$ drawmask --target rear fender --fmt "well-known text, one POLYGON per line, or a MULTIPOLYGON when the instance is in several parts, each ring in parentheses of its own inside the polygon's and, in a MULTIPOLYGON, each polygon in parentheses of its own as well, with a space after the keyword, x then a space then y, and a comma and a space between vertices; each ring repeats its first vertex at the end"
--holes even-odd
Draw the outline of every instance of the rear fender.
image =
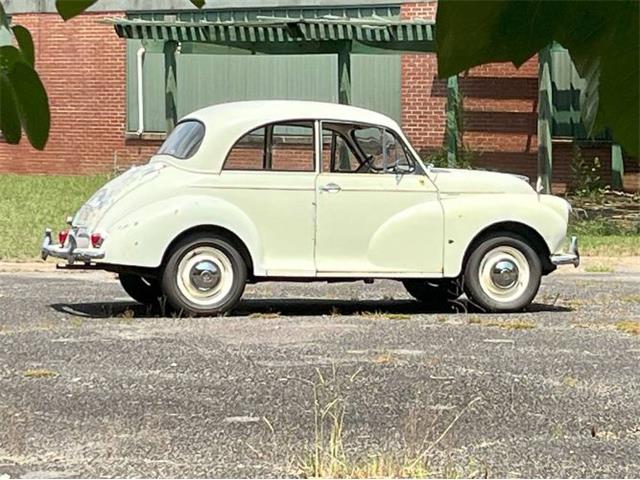
POLYGON ((263 248, 254 224, 244 212, 237 207, 222 199, 196 195, 175 197, 151 203, 118 219, 103 218, 96 230, 106 233, 104 246, 105 252, 104 263, 151 268, 159 267, 166 251, 173 240, 185 231, 198 227, 209 226, 221 227, 235 234, 245 245, 251 257, 254 268, 254 274, 259 275, 264 274, 263 248))

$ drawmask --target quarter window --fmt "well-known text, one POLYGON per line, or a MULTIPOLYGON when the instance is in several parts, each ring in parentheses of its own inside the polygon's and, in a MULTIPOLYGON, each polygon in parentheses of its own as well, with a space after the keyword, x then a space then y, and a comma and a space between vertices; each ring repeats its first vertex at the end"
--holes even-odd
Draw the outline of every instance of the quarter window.
POLYGON ((188 159, 196 153, 201 144, 204 137, 205 129, 204 125, 198 121, 192 120, 187 120, 176 125, 174 129, 164 141, 157 153, 162 154, 169 155, 179 159, 188 159))
POLYGON ((257 170, 315 172, 315 158, 313 122, 307 121, 305 122, 288 122, 273 124, 253 130, 238 140, 229 153, 225 162, 223 170, 257 170))

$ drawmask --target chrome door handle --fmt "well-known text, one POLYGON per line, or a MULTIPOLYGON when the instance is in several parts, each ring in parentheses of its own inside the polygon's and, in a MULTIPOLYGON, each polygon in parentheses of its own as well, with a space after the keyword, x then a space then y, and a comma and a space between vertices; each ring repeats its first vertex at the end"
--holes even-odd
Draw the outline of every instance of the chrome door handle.
POLYGON ((321 187, 321 191, 328 193, 336 193, 340 191, 341 191, 341 187, 338 185, 334 183, 330 183, 321 187))

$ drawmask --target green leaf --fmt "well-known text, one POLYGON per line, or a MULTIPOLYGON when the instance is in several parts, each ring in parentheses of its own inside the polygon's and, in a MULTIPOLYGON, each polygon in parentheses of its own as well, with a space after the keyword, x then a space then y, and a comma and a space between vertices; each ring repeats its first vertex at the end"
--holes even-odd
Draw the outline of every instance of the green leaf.
POLYGON ((202 8, 205 4, 205 0, 190 0, 191 3, 198 8, 202 8))
POLYGON ((58 12, 65 21, 70 19, 84 12, 88 8, 94 4, 98 0, 56 0, 56 8, 58 12))
POLYGON ((0 75, 0 130, 6 141, 10 144, 18 144, 21 137, 21 125, 16 105, 12 87, 8 79, 5 75, 0 75))
POLYGON ((40 150, 44 149, 48 138, 50 126, 50 114, 47 93, 36 71, 25 62, 19 61, 14 64, 12 69, 7 75, 13 89, 20 119, 24 130, 32 146, 40 150))
POLYGON ((586 126, 592 134, 605 127, 611 128, 614 138, 632 155, 640 153, 640 70, 639 66, 640 36, 640 4, 637 0, 605 1, 590 1, 500 0, 480 1, 466 0, 440 0, 438 4, 436 46, 439 77, 445 78, 485 63, 510 61, 517 67, 554 40, 568 49, 579 73, 587 82, 583 97, 582 114, 586 126))
POLYGON ((17 25, 13 27, 12 26, 12 30, 17 42, 23 57, 27 63, 29 63, 32 67, 35 66, 35 54, 34 43, 31 35, 29 31, 24 26, 17 25))
POLYGON ((19 50, 13 46, 9 45, 0 46, 0 75, 4 74, 8 74, 13 68, 15 63, 22 60, 21 54, 19 50))
POLYGON ((3 6, 1 0, 0 2, 0 27, 4 27, 8 29, 9 27, 9 23, 3 6))

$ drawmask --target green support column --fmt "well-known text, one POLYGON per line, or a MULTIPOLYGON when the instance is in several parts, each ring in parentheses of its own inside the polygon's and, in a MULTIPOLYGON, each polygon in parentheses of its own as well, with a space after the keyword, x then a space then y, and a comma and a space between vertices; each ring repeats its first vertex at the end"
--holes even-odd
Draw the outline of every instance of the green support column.
POLYGON ((611 157, 611 170, 612 177, 611 186, 612 190, 623 191, 624 164, 621 146, 617 144, 612 144, 611 157))
POLYGON ((457 162, 459 138, 458 123, 459 98, 458 77, 453 76, 448 78, 447 83, 446 125, 447 149, 447 161, 448 167, 452 168, 457 166, 457 162))
POLYGON ((351 42, 345 42, 338 52, 338 99, 340 104, 350 105, 352 97, 351 96, 351 42))
POLYGON ((549 47, 545 47, 539 54, 538 118, 537 127, 538 149, 538 185, 543 193, 551 193, 552 173, 552 115, 553 111, 552 94, 551 69, 551 56, 549 47))
POLYGON ((178 42, 172 41, 168 41, 164 43, 163 51, 164 55, 165 79, 165 106, 166 128, 167 134, 171 132, 175 126, 178 118, 177 109, 177 63, 176 56, 178 48, 178 42))

